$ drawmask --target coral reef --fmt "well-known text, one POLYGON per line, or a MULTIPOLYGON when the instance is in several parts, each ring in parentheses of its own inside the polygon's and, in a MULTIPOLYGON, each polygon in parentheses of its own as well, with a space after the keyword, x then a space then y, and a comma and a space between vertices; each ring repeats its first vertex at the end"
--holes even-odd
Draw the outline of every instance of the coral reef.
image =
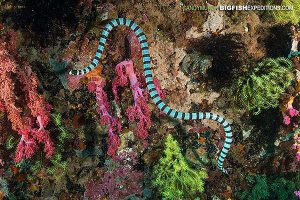
MULTIPOLYGON (((151 126, 150 111, 147 104, 148 100, 147 96, 148 92, 144 89, 145 85, 145 81, 144 77, 140 77, 142 75, 137 75, 134 70, 134 66, 133 61, 129 60, 127 61, 123 61, 116 66, 115 71, 116 76, 113 80, 112 87, 114 95, 116 102, 120 102, 118 95, 117 88, 123 86, 127 86, 130 82, 130 86, 133 96, 133 106, 127 107, 126 114, 130 122, 138 121, 138 126, 136 129, 136 135, 140 138, 145 140, 148 136, 148 130, 151 126), (137 76, 139 76, 142 80, 138 80, 137 76)), ((159 96, 163 99, 165 98, 165 92, 161 89, 159 80, 154 77, 153 81, 156 88, 159 96)))
MULTIPOLYGON (((295 0, 248 1, 244 0, 144 1, 137 0, 125 1, 76 0, 72 1, 0 0, 0 195, 0 199, 128 199, 144 200, 151 199, 271 199, 291 200, 300 198, 300 142, 299 138, 300 104, 299 8, 299 2, 295 0), (233 130, 233 142, 225 163, 228 168, 228 176, 216 171, 217 157, 223 156, 221 148, 227 131, 212 120, 173 120, 168 114, 158 110, 156 105, 151 99, 147 87, 150 78, 149 71, 144 75, 144 62, 150 59, 153 84, 161 100, 170 107, 186 113, 204 111, 206 117, 215 119, 211 112, 225 117, 233 130), (293 10, 258 11, 220 10, 218 6, 225 5, 294 5, 293 10), (118 25, 107 35, 100 34, 108 32, 106 24, 115 19, 124 17, 133 21, 140 27, 131 29, 118 25), (102 52, 95 69, 86 74, 75 76, 68 75, 70 70, 81 70, 88 66, 101 46, 102 52)), ((122 24, 123 20, 113 22, 122 24)))

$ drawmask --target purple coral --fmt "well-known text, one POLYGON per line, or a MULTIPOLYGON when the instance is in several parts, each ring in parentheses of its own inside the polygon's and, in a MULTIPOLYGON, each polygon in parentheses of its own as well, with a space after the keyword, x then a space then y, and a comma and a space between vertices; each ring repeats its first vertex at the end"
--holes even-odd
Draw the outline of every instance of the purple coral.
POLYGON ((115 118, 109 114, 109 109, 110 109, 108 101, 107 95, 103 89, 104 85, 105 86, 106 82, 103 78, 99 77, 92 77, 90 82, 88 84, 88 90, 91 92, 95 92, 98 106, 97 111, 97 113, 101 116, 100 119, 100 124, 104 126, 104 124, 108 126, 108 143, 109 145, 107 154, 114 157, 120 144, 120 140, 116 132, 120 133, 121 131, 121 123, 115 118))
POLYGON ((106 170, 101 180, 87 182, 85 185, 86 190, 84 196, 93 200, 101 198, 107 197, 112 200, 120 199, 124 199, 130 195, 136 195, 138 196, 142 194, 142 189, 143 173, 137 170, 133 170, 133 165, 136 164, 136 158, 137 154, 133 152, 126 152, 127 153, 122 153, 118 155, 116 160, 117 164, 118 164, 116 168, 110 170, 106 170))
POLYGON ((142 185, 141 181, 143 180, 143 174, 137 170, 133 170, 129 167, 120 167, 110 172, 110 171, 105 172, 102 179, 99 181, 93 182, 89 182, 85 185, 86 189, 84 196, 92 199, 93 200, 99 199, 99 197, 103 198, 107 196, 112 200, 123 199, 130 195, 134 194, 137 195, 141 195, 142 191, 142 185))

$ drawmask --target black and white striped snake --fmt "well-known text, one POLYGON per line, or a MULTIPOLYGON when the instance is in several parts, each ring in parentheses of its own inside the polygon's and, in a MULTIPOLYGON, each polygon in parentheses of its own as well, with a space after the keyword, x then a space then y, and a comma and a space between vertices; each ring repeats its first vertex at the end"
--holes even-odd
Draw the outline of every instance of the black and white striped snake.
POLYGON ((143 63, 144 69, 144 73, 148 90, 151 97, 158 108, 167 115, 173 118, 184 120, 199 120, 206 119, 213 120, 221 124, 225 131, 225 142, 223 146, 220 154, 218 158, 218 162, 217 166, 222 172, 227 173, 227 170, 223 169, 223 164, 224 160, 227 155, 231 145, 233 141, 233 135, 232 130, 229 123, 221 116, 217 114, 208 112, 195 112, 191 113, 185 112, 180 112, 173 109, 165 104, 159 96, 153 82, 153 76, 151 66, 151 61, 149 49, 147 40, 145 35, 140 27, 136 23, 131 20, 123 18, 119 18, 112 20, 106 24, 101 34, 99 43, 98 48, 96 54, 94 58, 89 66, 83 69, 77 70, 71 70, 70 73, 72 75, 82 75, 87 73, 91 71, 96 68, 99 62, 101 56, 104 50, 104 47, 107 41, 107 38, 110 32, 113 28, 118 26, 123 25, 128 27, 135 32, 141 46, 143 63))

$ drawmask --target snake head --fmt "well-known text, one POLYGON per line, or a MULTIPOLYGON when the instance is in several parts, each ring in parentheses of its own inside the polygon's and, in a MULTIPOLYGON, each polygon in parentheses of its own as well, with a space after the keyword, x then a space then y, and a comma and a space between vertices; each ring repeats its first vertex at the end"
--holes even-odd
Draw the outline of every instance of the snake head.
POLYGON ((71 75, 77 75, 77 70, 72 70, 68 73, 71 75))

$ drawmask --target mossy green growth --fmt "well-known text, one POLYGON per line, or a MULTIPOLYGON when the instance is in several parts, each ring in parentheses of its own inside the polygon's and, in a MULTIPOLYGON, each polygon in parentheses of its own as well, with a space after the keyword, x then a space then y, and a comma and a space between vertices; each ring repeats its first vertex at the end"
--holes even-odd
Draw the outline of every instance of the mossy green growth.
MULTIPOLYGON (((281 4, 279 5, 284 6, 292 6, 293 9, 291 10, 272 10, 271 12, 274 18, 278 23, 285 24, 290 22, 294 24, 298 24, 300 21, 300 1, 298 0, 282 0, 281 4)), ((274 1, 275 0, 271 1, 272 5, 274 5, 274 1)))
POLYGON ((296 195, 295 197, 294 192, 296 189, 295 183, 282 177, 268 177, 264 175, 257 175, 253 176, 248 176, 246 179, 249 184, 251 184, 251 188, 242 192, 238 195, 239 199, 244 200, 265 200, 269 199, 286 200, 296 200, 296 195))
MULTIPOLYGON (((60 113, 53 113, 51 114, 54 124, 58 127, 55 129, 59 131, 59 133, 58 138, 59 142, 56 147, 56 149, 55 153, 50 160, 52 164, 53 165, 46 170, 51 174, 55 174, 57 170, 61 169, 64 173, 67 169, 67 165, 68 165, 67 161, 63 160, 62 153, 63 153, 65 149, 64 146, 67 140, 71 138, 71 134, 64 128, 62 121, 62 117, 60 113)), ((63 173, 60 173, 60 175, 63 175, 63 173)))
POLYGON ((176 140, 169 134, 166 139, 165 146, 164 155, 154 167, 154 174, 155 178, 152 182, 154 186, 156 186, 164 199, 188 199, 193 196, 195 192, 202 192, 204 189, 204 183, 203 179, 207 178, 207 173, 203 170, 198 170, 190 168, 180 150, 180 148, 176 140))
MULTIPOLYGON (((55 174, 55 172, 59 169, 63 169, 61 170, 66 171, 67 169, 68 163, 62 159, 62 155, 60 153, 56 153, 51 159, 50 161, 54 165, 50 167, 46 170, 51 174, 55 174)), ((63 175, 63 173, 60 174, 63 175)))
POLYGON ((56 113, 52 113, 51 115, 54 123, 57 127, 58 132, 59 130, 59 134, 58 138, 60 143, 61 144, 63 145, 66 141, 67 139, 71 138, 71 134, 66 130, 62 124, 62 118, 61 114, 57 113, 56 115, 56 113))
POLYGON ((291 181, 281 177, 279 178, 277 178, 274 180, 269 181, 269 187, 271 191, 270 193, 271 199, 286 200, 290 200, 297 199, 294 194, 294 191, 297 189, 294 183, 291 181))
POLYGON ((62 122, 62 118, 61 114, 57 113, 52 113, 54 114, 51 114, 53 121, 60 133, 58 137, 60 144, 64 144, 66 140, 70 138, 70 133, 68 133, 68 131, 63 127, 62 122))
POLYGON ((10 150, 13 149, 14 145, 15 147, 15 138, 14 137, 10 135, 7 139, 5 143, 5 145, 6 149, 10 150))
POLYGON ((294 79, 293 66, 291 61, 285 58, 278 58, 274 59, 268 58, 258 64, 250 73, 250 74, 240 78, 235 86, 234 93, 233 95, 235 100, 235 103, 241 107, 254 112, 254 114, 259 114, 262 110, 278 106, 280 97, 291 83, 294 79))
POLYGON ((246 178, 249 183, 254 185, 252 187, 250 190, 243 191, 239 197, 240 199, 245 200, 262 200, 267 199, 270 195, 266 176, 262 176, 258 175, 259 176, 249 176, 246 178))

